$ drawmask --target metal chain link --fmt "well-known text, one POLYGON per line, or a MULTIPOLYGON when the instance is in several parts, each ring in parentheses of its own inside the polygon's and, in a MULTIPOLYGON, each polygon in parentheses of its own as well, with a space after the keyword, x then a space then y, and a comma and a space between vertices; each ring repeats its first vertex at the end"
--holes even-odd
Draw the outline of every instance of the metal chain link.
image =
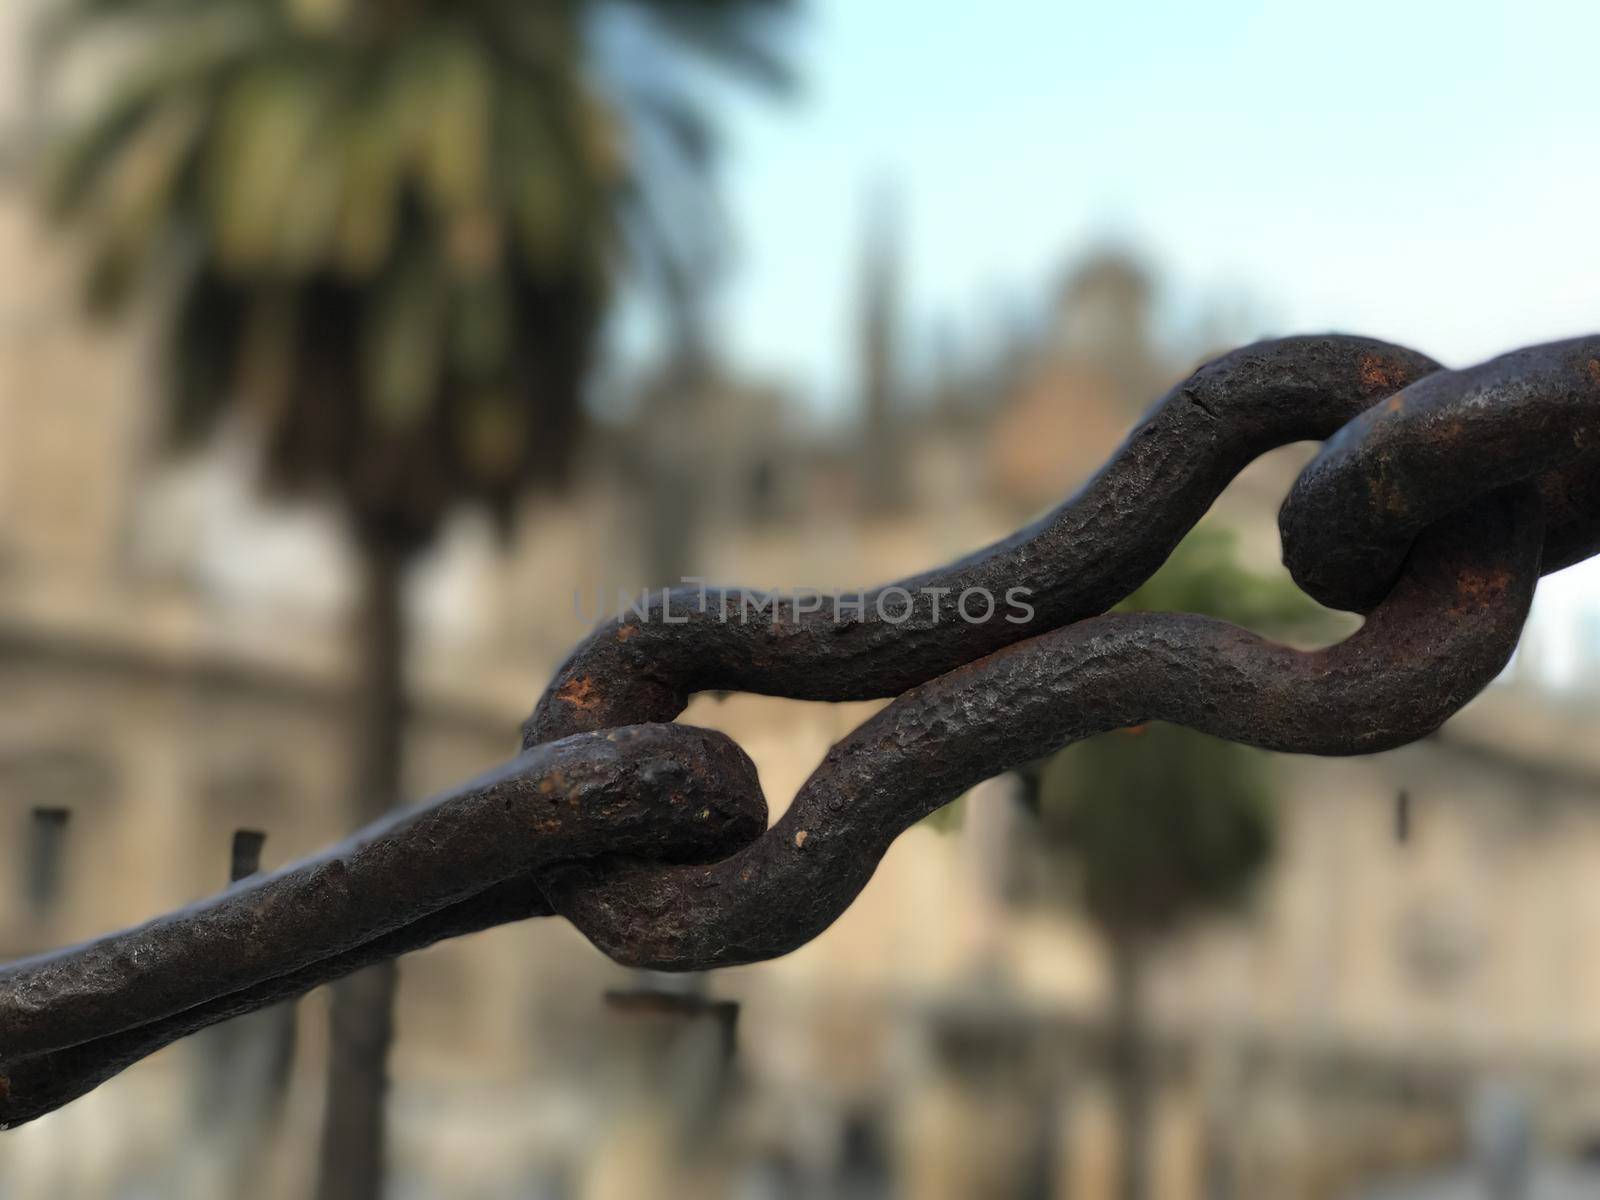
POLYGON ((60 1106, 157 1048, 207 1025, 296 995, 358 968, 461 933, 558 911, 618 962, 679 971, 770 959, 813 939, 846 909, 901 831, 980 781, 1096 732, 1162 719, 1267 749, 1338 756, 1392 748, 1428 734, 1480 691, 1506 663, 1519 637, 1538 575, 1600 551, 1600 336, 1524 350, 1454 373, 1415 352, 1369 339, 1329 336, 1262 342, 1208 363, 1159 402, 1095 478, 1054 512, 1002 542, 939 570, 847 599, 848 619, 780 598, 762 622, 726 620, 752 593, 682 588, 594 632, 563 665, 527 723, 521 757, 448 795, 391 817, 326 852, 129 931, 0 969, 0 1123, 17 1124, 60 1106), (1279 444, 1325 439, 1323 451, 1298 479, 1280 515, 1285 561, 1299 584, 1323 603, 1367 614, 1361 629, 1336 647, 1302 653, 1197 614, 1102 614, 1150 576, 1242 467, 1279 444), (772 829, 752 764, 729 738, 672 722, 694 693, 714 688, 822 700, 898 697, 833 748, 772 829), (998 594, 1026 589, 1032 618, 973 621, 955 607, 971 588, 998 594), (894 589, 908 597, 891 621, 877 601, 894 589))

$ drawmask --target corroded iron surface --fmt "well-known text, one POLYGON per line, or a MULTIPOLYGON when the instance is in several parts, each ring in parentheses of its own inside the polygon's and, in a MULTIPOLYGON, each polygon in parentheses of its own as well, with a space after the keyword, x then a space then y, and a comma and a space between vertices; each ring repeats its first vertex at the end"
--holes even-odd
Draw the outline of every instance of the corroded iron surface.
POLYGON ((899 832, 981 780, 1091 734, 1154 719, 1178 722, 1236 741, 1295 753, 1360 754, 1400 745, 1429 733, 1493 679, 1516 645, 1538 575, 1600 549, 1600 337, 1537 347, 1454 373, 1401 346, 1331 335, 1259 343, 1210 362, 1160 401, 1090 484, 1041 521, 962 561, 819 610, 779 598, 754 621, 725 619, 753 593, 688 587, 657 598, 653 610, 601 626, 564 664, 524 728, 524 755, 494 774, 394 817, 315 857, 129 931, 0 970, 0 1121, 15 1124, 60 1106, 149 1052, 206 1025, 298 994, 352 970, 461 933, 557 910, 621 963, 694 970, 775 957, 818 935, 851 903, 899 832), (1286 563, 1313 597, 1368 615, 1358 633, 1325 651, 1299 652, 1196 614, 1101 614, 1147 579, 1243 466, 1278 444, 1328 439, 1281 512, 1286 563), (820 700, 897 697, 834 748, 771 830, 751 763, 726 737, 671 723, 697 690, 741 690, 820 700), (1032 617, 974 622, 956 607, 966 591, 1026 589, 1032 617), (896 588, 906 594, 887 617, 877 601, 896 588))
POLYGON ((253 876, 215 897, 106 938, 0 968, 0 1123, 13 1125, 52 1110, 162 1046, 216 1022, 284 1000, 360 968, 452 937, 550 911, 530 872, 544 864, 623 851, 681 861, 717 859, 760 835, 767 821, 753 765, 738 746, 719 733, 685 726, 641 725, 568 738, 529 750, 505 766, 430 802, 397 812, 320 854, 265 876, 253 876))
POLYGON ((581 644, 559 671, 524 728, 525 747, 578 731, 675 718, 697 690, 731 690, 832 701, 891 697, 1012 643, 1106 611, 1148 579, 1241 469, 1267 450, 1296 441, 1325 439, 1379 400, 1439 369, 1438 364, 1409 350, 1360 337, 1289 338, 1245 347, 1202 367, 1153 407, 1107 464, 1084 488, 1038 522, 956 563, 864 593, 860 619, 835 621, 833 609, 801 613, 793 600, 779 600, 775 618, 758 621, 722 620, 722 614, 749 611, 765 597, 740 589, 675 591, 646 618, 611 621, 581 644), (1027 623, 968 623, 957 611, 960 594, 973 587, 1001 597, 1011 588, 1027 588, 1035 616, 1027 623), (903 620, 898 592, 884 619, 877 598, 897 589, 910 593, 915 604, 903 620))
POLYGON ((1301 589, 1328 606, 1365 612, 1382 601, 1419 532, 1483 494, 1518 483, 1532 482, 1540 492, 1548 528, 1541 565, 1545 573, 1568 566, 1600 549, 1600 337, 1587 337, 1514 351, 1467 370, 1437 373, 1361 413, 1339 430, 1297 480, 1280 514, 1285 562, 1301 589))

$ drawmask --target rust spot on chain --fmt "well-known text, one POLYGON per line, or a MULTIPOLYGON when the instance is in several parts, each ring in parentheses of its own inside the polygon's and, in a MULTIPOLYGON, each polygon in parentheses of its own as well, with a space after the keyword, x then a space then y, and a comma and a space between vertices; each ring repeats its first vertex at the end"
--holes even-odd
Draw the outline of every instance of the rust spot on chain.
POLYGON ((585 676, 569 680, 556 694, 556 698, 566 705, 585 711, 591 710, 598 706, 601 701, 601 696, 592 678, 585 676))
POLYGON ((1469 608, 1477 608, 1497 601, 1515 582, 1513 574, 1501 566, 1477 570, 1463 570, 1457 575, 1456 592, 1458 598, 1451 608, 1452 613, 1459 613, 1469 608))
POLYGON ((1363 392, 1368 395, 1387 395, 1410 382, 1405 372, 1392 359, 1369 353, 1360 359, 1358 367, 1358 380, 1363 392))

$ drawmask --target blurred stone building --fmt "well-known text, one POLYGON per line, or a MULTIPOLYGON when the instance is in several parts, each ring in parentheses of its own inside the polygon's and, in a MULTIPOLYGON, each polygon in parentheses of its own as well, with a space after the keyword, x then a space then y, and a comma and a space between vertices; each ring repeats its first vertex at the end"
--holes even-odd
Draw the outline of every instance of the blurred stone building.
MULTIPOLYGON (((818 941, 785 959, 697 983, 740 1004, 734 1063, 723 1064, 720 1025, 603 998, 641 985, 555 921, 496 930, 405 961, 393 1105, 396 1196, 1111 1196, 1114 1154, 1102 1049, 1103 966, 1091 931, 1067 914, 1016 911, 1001 886, 1029 838, 1002 780, 969 797, 960 833, 909 832, 848 915, 818 941)), ((253 497, 247 436, 235 430, 199 461, 164 462, 153 425, 146 330, 85 326, 76 309, 69 252, 36 223, 24 175, 9 158, 0 204, 0 686, 0 821, 13 862, 0 883, 0 953, 9 958, 96 935, 222 887, 234 829, 264 830, 270 868, 343 834, 350 565, 326 513, 265 508, 253 497)), ((1280 759, 1281 852, 1250 913, 1188 935, 1163 962, 1156 1003, 1160 1074, 1157 1177, 1160 1197, 1331 1197, 1386 1173, 1459 1155, 1469 1099, 1483 1081, 1509 1082, 1533 1097, 1547 1145, 1574 1152, 1600 1129, 1593 1084, 1600 1053, 1600 892, 1587 885, 1600 858, 1599 760, 1590 698, 1541 688, 1536 638, 1519 671, 1427 743, 1367 760, 1280 759)), ((1108 254, 1070 274, 1045 327, 994 364, 908 389, 892 369, 893 263, 874 260, 862 309, 864 428, 819 426, 776 388, 746 381, 709 357, 683 359, 634 387, 627 417, 598 429, 572 495, 531 509, 505 555, 486 523, 464 515, 411 584, 418 643, 407 779, 418 798, 511 754, 518 724, 596 601, 691 574, 770 587, 856 588, 930 566, 1009 531, 1102 463, 1146 403, 1188 365, 1163 353, 1149 323, 1150 278, 1128 259, 1108 254)), ((301 1003, 291 1071, 280 1094, 261 1048, 283 1022, 176 1045, 57 1115, 0 1139, 0 1197, 304 1194, 320 1100, 321 996, 301 1003)), ((825 751, 875 707, 706 697, 685 718, 731 731, 757 760, 770 801, 780 809, 825 751)), ((1253 467, 1218 505, 1258 560, 1275 559, 1271 514, 1303 452, 1289 449, 1253 467)))

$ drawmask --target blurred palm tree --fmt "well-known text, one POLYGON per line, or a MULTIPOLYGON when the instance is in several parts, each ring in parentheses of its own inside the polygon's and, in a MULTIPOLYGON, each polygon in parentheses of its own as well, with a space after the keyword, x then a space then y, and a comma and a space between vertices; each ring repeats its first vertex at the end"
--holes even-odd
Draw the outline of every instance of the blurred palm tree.
MULTIPOLYGON (((580 425, 580 387, 620 265, 633 263, 673 295, 708 262, 707 174, 715 135, 689 72, 697 59, 767 86, 787 80, 776 36, 792 0, 66 0, 54 31, 59 49, 107 46, 108 81, 94 114, 57 147, 49 199, 55 213, 83 227, 92 246, 86 288, 94 309, 115 312, 142 295, 166 304, 167 424, 178 446, 200 443, 226 418, 258 437, 265 485, 280 492, 329 496, 344 514, 363 569, 355 818, 364 822, 399 797, 403 706, 402 573, 456 506, 476 502, 507 524, 527 490, 560 483, 580 425)), ((336 990, 322 1188, 325 1197, 374 1197, 380 1185, 382 1101, 394 978, 392 965, 354 978, 336 990)))
MULTIPOLYGON (((1123 1200, 1146 1200, 1150 1193, 1152 1071, 1145 1000, 1147 968, 1154 952, 1193 918, 1238 904, 1269 859, 1273 845, 1269 758, 1258 750, 1223 742, 1183 727, 1156 723, 1089 739, 1021 771, 1024 802, 1038 820, 1029 844, 1037 848, 1038 890, 1083 909, 1101 934, 1107 949, 1111 979, 1111 1050, 1120 1132, 1120 1176, 1123 1200)), ((1239 566, 1228 531, 1204 527, 1184 541, 1162 569, 1118 608, 1126 610, 1202 612, 1251 627, 1283 630, 1318 623, 1326 614, 1289 583, 1259 576, 1239 566)))

